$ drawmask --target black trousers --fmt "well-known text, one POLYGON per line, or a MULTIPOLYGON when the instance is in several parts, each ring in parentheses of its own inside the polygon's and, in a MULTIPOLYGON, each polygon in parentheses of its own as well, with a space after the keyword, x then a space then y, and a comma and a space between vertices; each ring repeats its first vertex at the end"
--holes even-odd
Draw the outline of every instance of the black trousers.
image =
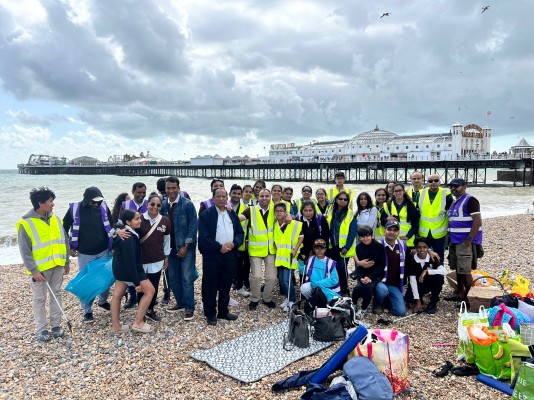
MULTIPOLYGON (((417 282, 419 295, 421 300, 425 294, 430 293, 430 302, 437 304, 439 301, 439 296, 441 292, 444 282, 444 275, 427 275, 422 283, 417 282)), ((408 290, 405 296, 405 301, 410 303, 414 303, 413 294, 410 286, 408 286, 408 290)))
POLYGON ((250 283, 249 279, 250 271, 250 258, 247 250, 243 251, 239 251, 239 255, 236 276, 236 287, 237 291, 243 287, 250 288, 250 283))
POLYGON ((228 313, 228 306, 230 295, 231 284, 236 272, 238 264, 238 255, 237 251, 232 251, 224 254, 218 253, 207 253, 203 254, 202 298, 205 317, 226 316, 228 313))
POLYGON ((348 295, 349 292, 347 275, 348 273, 348 262, 351 258, 343 258, 340 253, 341 248, 337 247, 332 247, 328 252, 330 258, 336 261, 336 270, 338 274, 339 278, 340 289, 343 296, 348 295))
POLYGON ((373 282, 372 280, 369 284, 364 284, 358 281, 352 292, 352 296, 353 304, 356 305, 357 301, 362 297, 362 302, 361 309, 367 309, 372 299, 373 291, 375 287, 378 282, 373 282))
MULTIPOLYGON (((162 271, 160 271, 156 273, 146 273, 147 278, 151 282, 155 289, 155 291, 149 306, 147 310, 152 310, 154 309, 158 293, 159 284, 162 271)), ((144 294, 142 292, 138 292, 140 293, 137 293, 137 302, 138 304, 144 294)))

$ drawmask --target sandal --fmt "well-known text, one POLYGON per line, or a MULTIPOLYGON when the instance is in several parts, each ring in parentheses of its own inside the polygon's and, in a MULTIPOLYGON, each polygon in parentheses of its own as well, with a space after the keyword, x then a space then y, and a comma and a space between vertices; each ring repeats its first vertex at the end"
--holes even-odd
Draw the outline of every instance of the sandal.
POLYGON ((473 366, 466 365, 459 367, 455 367, 450 370, 451 373, 456 375, 459 376, 467 376, 478 375, 479 371, 477 367, 473 366))
POLYGON ((130 331, 130 326, 128 325, 121 325, 121 326, 120 330, 110 332, 114 335, 125 333, 130 331))
POLYGON ((143 326, 139 328, 132 325, 132 330, 139 333, 149 333, 153 331, 152 326, 146 323, 143 323, 143 326))
POLYGON ((440 368, 433 371, 432 374, 436 377, 445 377, 454 366, 450 361, 446 361, 446 363, 440 368))

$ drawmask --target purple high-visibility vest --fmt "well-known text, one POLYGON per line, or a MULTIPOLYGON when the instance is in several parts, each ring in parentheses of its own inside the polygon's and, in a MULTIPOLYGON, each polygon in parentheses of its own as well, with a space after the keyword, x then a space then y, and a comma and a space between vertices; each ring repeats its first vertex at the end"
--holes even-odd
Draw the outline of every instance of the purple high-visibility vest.
MULTIPOLYGON (((400 263, 399 268, 400 266, 400 284, 399 288, 401 293, 403 293, 404 287, 404 280, 405 264, 406 242, 402 240, 397 239, 396 243, 397 242, 399 247, 400 263)), ((388 265, 389 263, 386 250, 385 251, 385 247, 387 244, 385 238, 382 238, 380 242, 384 247, 385 257, 386 264, 384 269, 385 271, 385 275, 381 282, 385 283, 388 277, 388 265)))
POLYGON ((205 207, 205 209, 211 208, 209 207, 214 206, 214 202, 212 198, 204 201, 202 201, 202 205, 203 203, 205 207))
MULTIPOLYGON (((73 224, 70 231, 69 236, 69 243, 71 248, 76 249, 78 246, 78 240, 80 225, 80 210, 81 202, 76 203, 69 203, 69 209, 73 218, 73 224)), ((103 224, 108 238, 108 251, 112 251, 112 242, 113 238, 111 232, 111 227, 110 222, 108 218, 107 211, 108 207, 106 203, 103 201, 100 206, 101 215, 103 224)))
POLYGON ((147 211, 148 203, 147 199, 144 199, 140 207, 139 208, 133 199, 130 199, 132 200, 122 202, 122 207, 121 205, 122 210, 130 209, 138 212, 142 214, 143 213, 147 211))
MULTIPOLYGON (((322 228, 321 223, 323 216, 322 214, 318 213, 316 213, 315 217, 318 225, 319 233, 320 235, 322 232, 322 228)), ((304 222, 304 220, 301 221, 301 219, 302 215, 299 213, 297 213, 295 217, 295 219, 300 221, 302 222, 304 222)))
MULTIPOLYGON (((464 195, 454 201, 448 211, 449 222, 448 223, 448 230, 450 238, 450 242, 453 244, 463 243, 469 235, 473 224, 473 219, 467 209, 467 203, 472 196, 466 193, 464 195)), ((482 242, 482 226, 481 226, 473 239, 472 243, 480 245, 482 242)))
MULTIPOLYGON (((305 281, 304 283, 311 281, 311 277, 313 270, 313 266, 315 261, 317 257, 312 255, 308 260, 305 281)), ((325 278, 329 278, 332 272, 335 268, 336 262, 333 260, 327 257, 326 265, 325 278)), ((339 282, 338 284, 328 288, 339 294, 341 293, 339 282)))

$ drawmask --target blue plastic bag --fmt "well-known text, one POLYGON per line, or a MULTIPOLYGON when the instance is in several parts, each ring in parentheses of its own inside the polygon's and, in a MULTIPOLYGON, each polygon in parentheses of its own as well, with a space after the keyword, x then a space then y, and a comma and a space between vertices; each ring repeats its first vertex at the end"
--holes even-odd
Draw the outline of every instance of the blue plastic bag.
POLYGON ((112 270, 112 257, 109 258, 97 259, 87 264, 85 268, 80 271, 66 286, 66 290, 78 297, 82 303, 91 304, 96 297, 110 288, 114 284, 115 280, 112 270))

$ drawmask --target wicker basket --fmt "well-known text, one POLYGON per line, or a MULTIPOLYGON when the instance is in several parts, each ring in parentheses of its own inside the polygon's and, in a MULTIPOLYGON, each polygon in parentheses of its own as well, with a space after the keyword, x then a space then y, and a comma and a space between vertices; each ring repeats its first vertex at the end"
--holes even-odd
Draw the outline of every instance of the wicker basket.
POLYGON ((507 293, 506 292, 503 286, 498 279, 492 276, 482 276, 473 280, 473 284, 468 293, 467 297, 469 301, 471 309, 479 309, 480 306, 484 306, 485 308, 489 308, 492 299, 497 296, 501 296, 507 293), (476 286, 474 284, 478 279, 486 278, 489 277, 495 281, 499 283, 500 287, 492 286, 488 287, 476 286))

